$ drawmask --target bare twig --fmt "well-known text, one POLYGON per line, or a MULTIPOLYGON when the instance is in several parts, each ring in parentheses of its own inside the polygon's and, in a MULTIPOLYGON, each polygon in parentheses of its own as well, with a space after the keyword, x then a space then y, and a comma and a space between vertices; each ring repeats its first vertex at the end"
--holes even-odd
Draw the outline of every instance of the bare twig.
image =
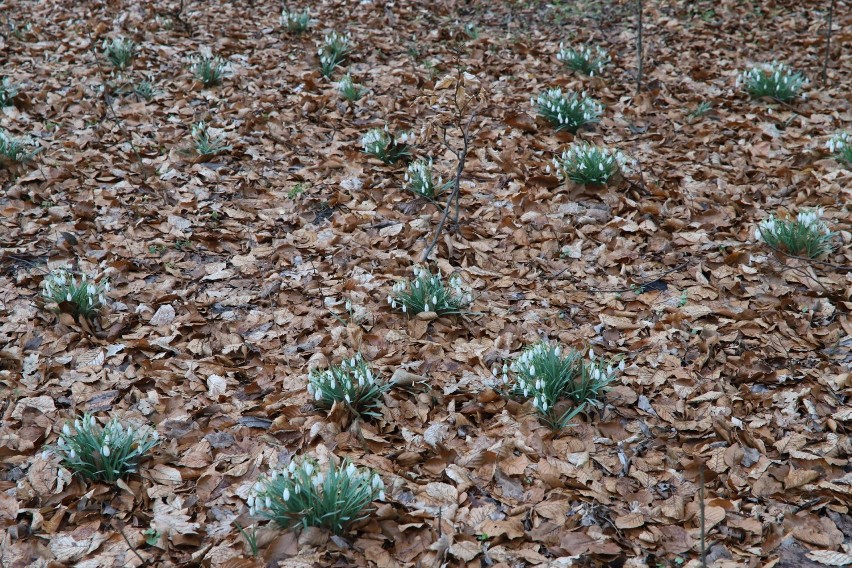
POLYGON ((139 553, 135 546, 130 542, 123 529, 122 523, 119 520, 117 524, 120 533, 132 552, 137 556, 142 563, 142 566, 147 566, 149 563, 149 561, 142 557, 139 553))
POLYGON ((832 30, 833 14, 836 0, 831 0, 828 17, 828 25, 825 54, 823 64, 821 77, 823 86, 827 85, 827 73, 830 56, 831 44, 832 30))
POLYGON ((442 212, 439 223, 432 240, 423 253, 422 260, 425 262, 437 244, 449 216, 450 211, 454 205, 455 210, 454 217, 454 227, 458 229, 459 219, 460 183, 464 170, 472 136, 470 130, 473 121, 477 115, 478 105, 470 110, 470 115, 465 123, 463 114, 468 110, 468 101, 459 101, 459 93, 463 87, 464 75, 460 62, 458 63, 456 83, 453 96, 454 117, 453 125, 460 130, 462 138, 462 147, 456 147, 449 142, 448 135, 448 126, 442 126, 442 140, 445 146, 456 156, 457 162, 456 170, 452 183, 452 189, 442 212))
POLYGON ((637 78, 636 93, 638 94, 641 90, 643 75, 643 17, 643 4, 642 0, 636 0, 638 22, 637 27, 637 49, 638 65, 637 78))
POLYGON ((705 541, 706 537, 705 526, 705 481, 704 464, 701 462, 700 469, 699 504, 700 520, 700 548, 701 566, 706 568, 706 550, 705 541))
POLYGON ((805 261, 812 264, 816 264, 842 272, 852 272, 852 266, 837 265, 820 260, 788 253, 780 249, 773 247, 767 243, 762 243, 774 252, 786 257, 805 261))

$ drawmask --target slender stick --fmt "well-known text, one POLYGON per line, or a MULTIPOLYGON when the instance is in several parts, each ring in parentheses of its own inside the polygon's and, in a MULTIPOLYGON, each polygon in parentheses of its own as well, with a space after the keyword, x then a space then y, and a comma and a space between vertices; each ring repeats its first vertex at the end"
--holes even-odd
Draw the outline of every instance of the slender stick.
POLYGON ((706 558, 705 539, 706 535, 705 530, 705 484, 704 463, 701 463, 700 468, 700 490, 699 494, 700 520, 700 545, 701 567, 706 568, 706 558))
POLYGON ((822 70, 822 82, 824 86, 827 84, 827 71, 830 57, 831 43, 832 30, 833 14, 836 0, 831 0, 828 18, 828 27, 825 53, 822 70))
POLYGON ((641 90, 643 75, 643 8, 643 4, 642 0, 637 0, 636 4, 637 6, 638 23, 637 30, 638 30, 637 37, 637 51, 638 61, 637 84, 636 89, 637 95, 641 90))

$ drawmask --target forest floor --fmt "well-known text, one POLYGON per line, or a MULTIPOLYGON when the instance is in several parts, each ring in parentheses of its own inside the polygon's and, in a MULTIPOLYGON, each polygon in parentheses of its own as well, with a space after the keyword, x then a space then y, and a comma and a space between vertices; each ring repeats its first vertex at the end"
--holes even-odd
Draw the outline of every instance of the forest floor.
MULTIPOLYGON (((827 81, 821 80, 829 1, 644 2, 644 75, 638 95, 635 2, 305 1, 314 21, 301 36, 279 26, 280 3, 260 0, 159 2, 18 2, 5 7, 0 38, 1 70, 22 92, 0 112, 0 126, 41 149, 28 165, 0 169, 0 416, 0 566, 35 566, 504 566, 700 566, 703 549, 708 566, 841 566, 852 562, 852 317, 852 174, 824 148, 830 135, 852 126, 852 12, 847 1, 837 2, 827 81), (437 230, 443 206, 403 191, 405 164, 386 165, 362 152, 360 137, 373 126, 413 131, 412 154, 431 158, 446 181, 458 164, 439 132, 454 120, 451 94, 460 76, 471 142, 460 182, 459 224, 450 215, 427 265, 460 275, 475 295, 469 314, 413 319, 387 305, 392 283, 411 275, 437 230), (369 517, 338 538, 317 530, 286 531, 250 516, 246 499, 257 477, 301 454, 327 459, 333 454, 380 473, 388 494, 369 517), (626 363, 603 400, 556 433, 542 424, 529 403, 502 395, 491 372, 542 338, 626 363), (122 486, 111 486, 68 475, 50 451, 65 421, 85 412, 157 428, 162 441, 122 486), (365 420, 315 410, 306 389, 307 373, 358 353, 386 378, 404 376, 386 395, 380 418, 365 420), (820 206, 835 235, 833 252, 817 262, 784 256, 753 238, 761 219, 820 206), (614 147, 639 162, 636 170, 602 189, 560 183, 547 166, 574 138, 614 147), (62 264, 111 279, 107 308, 92 322, 43 309, 39 301, 45 273, 62 264), (535 115, 529 100, 552 85, 587 92, 606 106, 601 122, 574 135, 558 132, 535 115), (735 85, 737 75, 755 63, 781 60, 808 76, 807 97, 788 104, 752 99, 735 85), (555 57, 560 43, 600 45, 613 59, 601 77, 586 77, 565 68, 555 57), (316 46, 331 29, 350 34, 355 50, 330 80, 320 74, 316 46), (203 88, 189 71, 190 57, 206 49, 227 59, 231 72, 218 87, 203 88), (191 126, 202 120, 218 130, 231 148, 208 159, 192 155, 191 126), (103 55, 103 40, 123 35, 139 46, 131 67, 119 75, 103 55), (351 105, 339 96, 336 83, 346 70, 370 92, 351 105), (151 101, 129 93, 145 79, 156 89, 151 101), (257 530, 257 558, 237 525, 257 530)), ((463 133, 450 127, 447 140, 458 148, 463 133)))

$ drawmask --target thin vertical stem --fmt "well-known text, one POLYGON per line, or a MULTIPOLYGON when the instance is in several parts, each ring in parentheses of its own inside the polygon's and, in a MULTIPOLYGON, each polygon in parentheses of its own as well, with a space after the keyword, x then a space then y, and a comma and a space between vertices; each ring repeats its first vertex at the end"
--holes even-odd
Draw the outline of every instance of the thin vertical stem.
POLYGON ((642 0, 636 0, 638 21, 637 30, 638 30, 637 37, 637 52, 638 60, 637 83, 636 89, 637 95, 641 90, 643 75, 643 42, 642 44, 643 36, 643 4, 642 0))
POLYGON ((826 47, 822 70, 822 83, 824 87, 827 83, 827 71, 830 57, 831 43, 832 30, 833 14, 836 0, 831 0, 828 18, 828 25, 826 47))

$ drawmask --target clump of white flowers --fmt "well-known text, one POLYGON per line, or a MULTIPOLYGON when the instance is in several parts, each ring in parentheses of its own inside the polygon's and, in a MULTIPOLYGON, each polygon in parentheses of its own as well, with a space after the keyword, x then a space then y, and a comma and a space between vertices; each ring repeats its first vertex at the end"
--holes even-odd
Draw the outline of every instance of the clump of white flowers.
POLYGON ((445 285, 441 273, 433 274, 427 269, 417 265, 413 268, 414 280, 397 281, 393 286, 391 294, 387 297, 391 307, 413 316, 419 313, 431 312, 439 315, 461 314, 472 303, 473 299, 470 289, 464 286, 461 277, 457 274, 453 274, 449 280, 449 286, 445 285))
POLYGON ((136 46, 135 42, 127 38, 120 37, 112 39, 105 39, 102 45, 105 56, 112 64, 116 68, 122 70, 128 67, 135 56, 136 46))
MULTIPOLYGON (((532 404, 546 424, 553 429, 562 429, 587 405, 598 405, 605 389, 624 367, 624 361, 617 365, 597 358, 590 348, 588 360, 584 361, 581 353, 575 350, 564 352, 561 347, 543 341, 528 348, 514 361, 509 365, 504 364, 502 370, 502 382, 510 388, 510 395, 532 400, 532 404), (510 379, 510 372, 515 376, 510 379)), ((493 372, 495 376, 501 375, 500 369, 495 368, 493 372)))
POLYGON ((27 150, 30 146, 30 141, 26 139, 10 136, 7 131, 0 129, 0 165, 21 164, 28 162, 38 153, 38 150, 27 150))
POLYGON ((360 353, 348 359, 344 359, 341 364, 322 370, 315 369, 309 374, 307 392, 314 400, 317 407, 328 410, 336 403, 342 404, 353 413, 360 416, 380 417, 378 410, 383 401, 383 395, 390 387, 370 366, 360 353))
POLYGON ((852 135, 847 131, 835 133, 829 140, 826 145, 828 149, 839 161, 843 162, 852 167, 852 135))
POLYGON ((340 34, 334 30, 324 36, 323 42, 318 49, 318 54, 320 61, 321 73, 326 78, 331 77, 336 67, 345 62, 352 50, 351 39, 349 34, 340 34))
POLYGON ((195 55, 191 60, 190 70, 204 87, 210 87, 220 84, 224 78, 230 71, 230 67, 226 60, 219 56, 202 55, 195 55))
POLYGON ((585 92, 578 94, 572 91, 564 91, 560 88, 552 88, 546 90, 535 99, 531 100, 532 106, 537 110, 538 114, 547 120, 559 131, 566 131, 574 133, 585 125, 599 122, 604 109, 603 105, 587 96, 585 92))
POLYGON ((578 48, 567 48, 560 42, 560 48, 556 56, 557 59, 571 69, 590 76, 600 75, 605 67, 610 61, 610 56, 606 51, 598 46, 591 46, 585 45, 578 48))
POLYGON ((798 213, 795 219, 790 218, 780 219, 773 214, 768 218, 761 221, 755 232, 755 240, 762 241, 772 248, 796 256, 805 256, 809 258, 817 258, 829 254, 833 247, 831 241, 834 235, 822 220, 823 209, 805 209, 798 213))
POLYGON ((553 160, 557 175, 561 178, 567 178, 577 184, 600 185, 605 185, 620 171, 628 174, 635 162, 629 160, 618 150, 595 146, 582 142, 572 144, 568 150, 564 151, 560 157, 553 160))
POLYGON ((348 73, 343 76, 337 85, 338 93, 345 99, 351 102, 357 101, 368 91, 353 81, 352 76, 348 73))
POLYGON ((308 28, 310 24, 310 16, 307 10, 300 12, 291 11, 285 8, 282 12, 279 21, 282 26, 290 33, 299 34, 304 33, 308 28))
POLYGON ((9 77, 3 77, 0 81, 0 107, 11 106, 14 98, 19 92, 19 86, 13 83, 9 77))
POLYGON ((754 98, 768 97, 783 102, 788 102, 797 97, 809 82, 801 73, 793 71, 785 63, 773 62, 754 67, 739 74, 737 78, 737 87, 741 86, 754 98))
POLYGON ((202 157, 212 156, 231 149, 232 147, 226 143, 226 139, 222 134, 212 131, 205 122, 201 121, 192 125, 191 134, 197 154, 202 157))
POLYGON ((151 449, 159 443, 159 437, 156 431, 148 427, 136 429, 130 426, 125 427, 114 417, 102 428, 93 416, 87 413, 83 417, 73 420, 73 429, 68 422, 62 428, 58 443, 48 451, 59 456, 64 467, 88 480, 114 484, 117 480, 137 471, 138 463, 143 460, 151 449))
POLYGON ((98 279, 84 273, 77 277, 69 267, 63 267, 52 270, 42 281, 42 297, 46 304, 54 304, 57 310, 62 303, 69 305, 72 314, 89 319, 98 314, 106 301, 106 294, 110 289, 108 280, 104 278, 98 279))
POLYGON ((361 141, 362 147, 364 152, 377 158, 387 164, 392 164, 410 155, 408 144, 414 140, 414 135, 406 131, 401 132, 395 136, 391 135, 386 124, 385 129, 375 128, 368 131, 362 136, 361 141))
POLYGON ((405 189, 419 196, 429 199, 433 199, 441 193, 443 180, 441 176, 437 176, 437 181, 434 176, 432 158, 427 161, 423 159, 410 163, 404 176, 405 189))
POLYGON ((316 527, 324 528, 338 535, 343 534, 352 524, 369 517, 371 502, 385 500, 384 484, 380 476, 367 468, 360 468, 345 459, 338 465, 331 461, 323 471, 312 458, 295 459, 285 468, 273 470, 254 484, 247 499, 250 515, 270 519, 282 528, 299 527, 303 528, 316 527))

